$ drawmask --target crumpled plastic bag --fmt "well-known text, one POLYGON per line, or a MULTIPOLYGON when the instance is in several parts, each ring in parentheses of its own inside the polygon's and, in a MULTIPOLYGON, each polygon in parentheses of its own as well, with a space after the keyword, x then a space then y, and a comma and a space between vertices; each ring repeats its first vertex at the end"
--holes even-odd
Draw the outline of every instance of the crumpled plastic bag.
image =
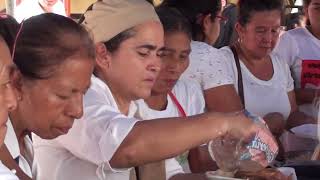
POLYGON ((228 172, 235 172, 239 171, 254 172, 260 171, 273 162, 278 152, 278 146, 276 141, 264 122, 262 118, 251 114, 247 111, 244 111, 244 114, 260 127, 258 132, 249 139, 244 139, 241 137, 232 137, 231 135, 227 134, 210 141, 208 146, 210 154, 214 161, 216 161, 217 165, 221 171, 228 172))

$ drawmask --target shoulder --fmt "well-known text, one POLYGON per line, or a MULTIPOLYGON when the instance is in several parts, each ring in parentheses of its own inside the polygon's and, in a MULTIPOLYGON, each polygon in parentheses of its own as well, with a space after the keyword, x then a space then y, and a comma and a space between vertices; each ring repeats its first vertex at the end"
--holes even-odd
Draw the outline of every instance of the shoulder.
POLYGON ((204 56, 210 54, 214 54, 218 52, 218 49, 215 48, 211 46, 206 43, 197 41, 192 41, 191 44, 191 50, 192 48, 191 54, 196 55, 200 55, 204 56))
POLYGON ((195 81, 185 80, 178 80, 176 84, 173 89, 173 92, 176 94, 182 95, 183 96, 197 93, 202 92, 202 90, 200 84, 195 81))

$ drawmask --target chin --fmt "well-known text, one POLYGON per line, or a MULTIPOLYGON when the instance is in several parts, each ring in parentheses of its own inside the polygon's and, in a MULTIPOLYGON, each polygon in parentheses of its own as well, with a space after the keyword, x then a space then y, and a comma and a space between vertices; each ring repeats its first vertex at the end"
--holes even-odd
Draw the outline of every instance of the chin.
POLYGON ((140 91, 138 94, 137 99, 146 99, 150 97, 151 95, 151 90, 147 90, 149 91, 146 90, 144 91, 140 91))

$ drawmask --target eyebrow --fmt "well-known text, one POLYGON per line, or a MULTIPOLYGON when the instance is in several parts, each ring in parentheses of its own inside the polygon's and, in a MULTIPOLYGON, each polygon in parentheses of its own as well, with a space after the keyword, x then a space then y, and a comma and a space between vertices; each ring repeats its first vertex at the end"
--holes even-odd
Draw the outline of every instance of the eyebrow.
POLYGON ((320 6, 320 3, 316 2, 311 3, 316 6, 320 6))
POLYGON ((157 48, 157 46, 148 44, 144 44, 146 45, 141 45, 136 48, 138 49, 145 48, 151 50, 156 50, 157 48))

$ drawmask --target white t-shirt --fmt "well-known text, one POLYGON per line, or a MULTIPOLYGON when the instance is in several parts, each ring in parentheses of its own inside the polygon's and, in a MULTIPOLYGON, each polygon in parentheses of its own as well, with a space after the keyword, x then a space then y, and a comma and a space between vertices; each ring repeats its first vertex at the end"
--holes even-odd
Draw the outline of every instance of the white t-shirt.
POLYGON ((7 147, 11 155, 14 159, 18 159, 19 165, 19 166, 23 172, 31 178, 32 178, 36 179, 37 175, 37 166, 34 160, 34 156, 33 145, 31 140, 28 135, 24 137, 25 149, 24 156, 20 153, 20 149, 18 140, 11 122, 10 119, 6 122, 7 128, 7 132, 5 138, 5 144, 7 147))
POLYGON ((232 84, 233 82, 232 78, 226 70, 227 69, 225 64, 220 57, 219 50, 205 43, 196 41, 191 41, 191 45, 190 62, 189 66, 186 71, 182 74, 181 79, 195 80, 200 83, 202 89, 205 90, 212 88, 218 87, 219 86, 232 84))
MULTIPOLYGON (((30 17, 45 13, 45 12, 40 5, 38 1, 39 0, 24 0, 15 8, 14 15, 15 18, 19 23, 23 21, 22 20, 30 18, 30 17)), ((64 6, 64 4, 59 0, 58 0, 54 6, 51 8, 54 10, 51 12, 57 14, 61 15, 66 16, 66 12, 64 6)))
MULTIPOLYGON (((290 103, 289 101, 288 92, 292 91, 294 87, 289 68, 287 64, 283 61, 279 60, 277 56, 270 54, 273 66, 274 73, 271 79, 267 81, 261 80, 254 76, 247 68, 240 59, 240 63, 242 74, 244 94, 245 104, 246 109, 250 112, 257 115, 262 117, 271 112, 279 112, 287 119, 290 113, 291 109, 290 103)), ((222 56, 220 58, 226 65, 228 69, 227 70, 230 74, 233 80, 233 84, 238 92, 238 79, 237 70, 233 54, 229 47, 225 47, 219 50, 222 56)))
MULTIPOLYGON (((320 89, 320 40, 314 36, 305 28, 296 28, 285 33, 281 36, 277 46, 274 51, 277 54, 284 60, 287 62, 291 70, 293 78, 295 82, 295 88, 302 88, 320 89)), ((301 106, 300 105, 299 109, 309 115, 317 118, 317 114, 318 110, 311 104, 305 104, 301 106)))
POLYGON ((66 135, 63 135, 53 140, 45 140, 35 137, 34 140, 35 158, 38 164, 39 179, 54 180, 64 180, 75 179, 79 180, 96 179, 121 180, 129 180, 130 169, 114 169, 110 166, 109 162, 120 145, 138 120, 133 117, 137 110, 136 105, 132 102, 130 106, 128 116, 122 114, 119 109, 113 96, 108 86, 101 80, 93 76, 91 79, 91 85, 88 91, 84 97, 84 116, 80 119, 75 121, 72 127, 66 135))
POLYGON ((1 160, 0 163, 0 180, 19 180, 17 176, 5 166, 1 163, 1 160))
MULTIPOLYGON (((175 96, 184 110, 187 116, 190 116, 202 113, 204 112, 205 104, 201 88, 198 84, 194 82, 190 82, 179 80, 174 87, 172 92, 175 96)), ((180 113, 176 105, 168 94, 167 99, 168 100, 166 109, 161 111, 156 110, 152 109, 146 104, 144 100, 140 100, 136 101, 138 108, 138 116, 142 119, 146 120, 158 118, 175 117, 179 117, 180 113)), ((174 157, 170 159, 165 161, 166 167, 166 175, 168 179, 174 175, 180 173, 184 172, 189 173, 191 172, 188 165, 188 161, 181 162, 182 168, 174 157), (183 166, 183 171, 182 169, 183 166)))

